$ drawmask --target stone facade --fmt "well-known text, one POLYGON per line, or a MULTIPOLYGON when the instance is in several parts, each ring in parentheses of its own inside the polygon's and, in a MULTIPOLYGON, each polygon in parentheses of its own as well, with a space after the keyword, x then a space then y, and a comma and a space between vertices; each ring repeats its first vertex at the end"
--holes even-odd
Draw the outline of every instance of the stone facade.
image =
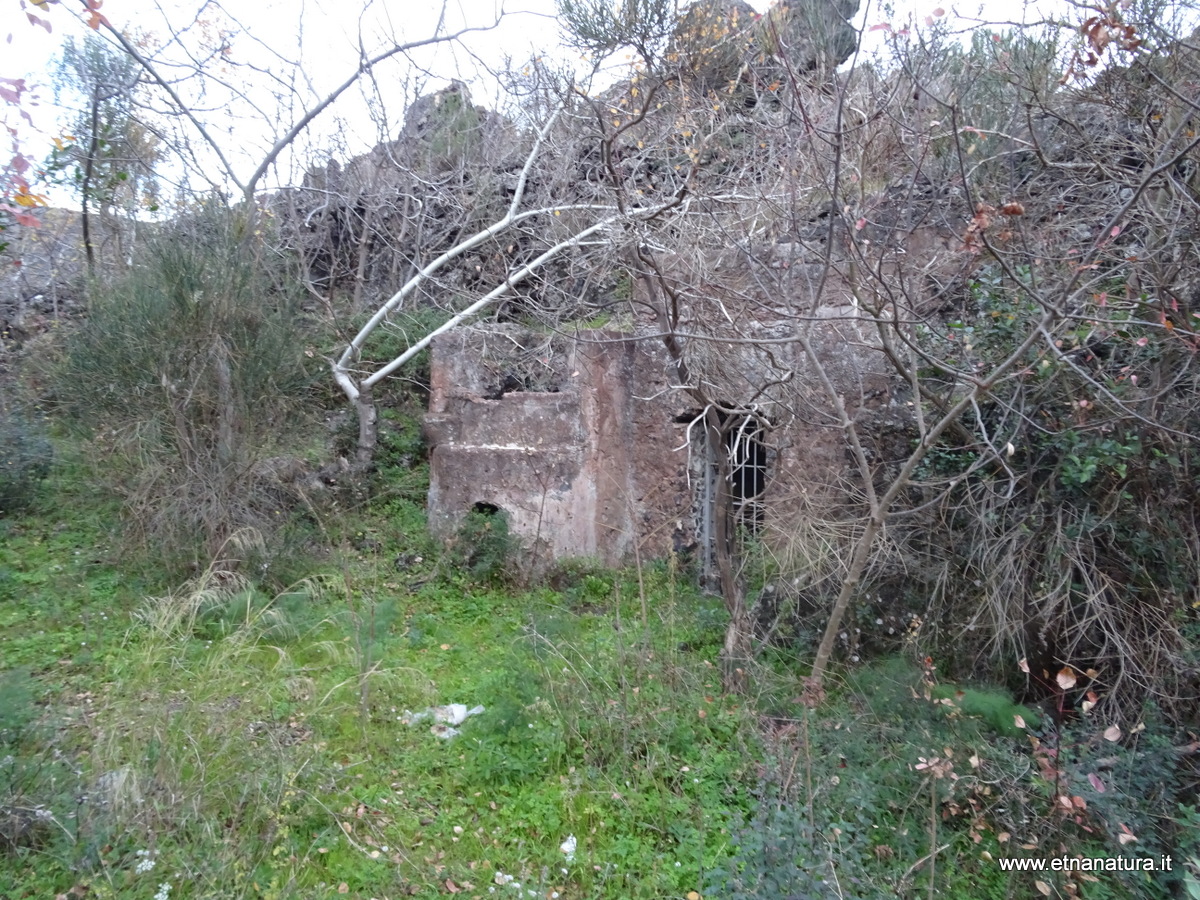
POLYGON ((663 555, 694 543, 693 497, 688 489, 686 424, 675 421, 687 411, 683 397, 670 389, 670 365, 660 345, 613 331, 584 331, 575 339, 549 338, 511 325, 461 329, 439 337, 432 345, 432 392, 425 430, 431 458, 430 525, 435 534, 449 536, 472 509, 502 510, 511 528, 539 558, 594 557, 611 564, 663 555))
MULTIPOLYGON (((674 368, 660 340, 634 331, 582 330, 571 336, 542 334, 509 324, 463 328, 438 337, 432 344, 431 401, 425 424, 431 464, 428 516, 433 533, 449 539, 472 510, 505 513, 509 528, 539 561, 586 556, 613 566, 693 550, 707 570, 714 464, 706 459, 701 427, 688 428, 700 412, 691 396, 674 385, 674 368)), ((743 455, 735 478, 746 490, 747 510, 760 490, 766 511, 755 509, 756 523, 781 531, 799 506, 840 489, 845 466, 844 439, 797 345, 792 350, 797 373, 787 396, 762 406, 763 441, 743 455)), ((878 415, 896 405, 878 354, 867 348, 853 310, 827 310, 814 326, 823 366, 843 392, 843 402, 858 414, 878 415)))

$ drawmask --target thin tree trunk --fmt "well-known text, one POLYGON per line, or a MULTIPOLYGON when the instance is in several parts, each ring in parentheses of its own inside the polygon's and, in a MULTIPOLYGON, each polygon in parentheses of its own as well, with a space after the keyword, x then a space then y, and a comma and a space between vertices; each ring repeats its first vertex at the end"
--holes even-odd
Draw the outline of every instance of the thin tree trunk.
POLYGON ((229 355, 229 349, 222 338, 218 337, 214 342, 212 355, 217 387, 217 442, 216 451, 218 467, 223 477, 232 470, 235 460, 235 430, 236 410, 229 355))
POLYGON ((99 147, 98 124, 98 109, 100 101, 98 85, 93 91, 91 106, 91 121, 89 146, 85 161, 83 177, 81 185, 81 227, 89 279, 95 278, 95 253, 91 235, 91 219, 89 205, 95 160, 99 147))
POLYGON ((374 401, 372 388, 368 386, 363 386, 356 397, 355 402, 359 423, 359 431, 356 464, 359 469, 366 470, 371 465, 378 438, 378 411, 374 401))

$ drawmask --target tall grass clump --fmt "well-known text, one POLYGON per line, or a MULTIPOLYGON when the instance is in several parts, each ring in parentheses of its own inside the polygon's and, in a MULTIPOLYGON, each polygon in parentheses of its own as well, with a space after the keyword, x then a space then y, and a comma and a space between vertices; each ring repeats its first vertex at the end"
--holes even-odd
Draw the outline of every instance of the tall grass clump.
MULTIPOLYGON (((155 857, 162 858, 162 876, 156 871, 152 883, 169 880, 168 865, 193 896, 251 896, 253 883, 275 884, 280 897, 298 864, 295 852, 314 851, 313 834, 329 839, 337 823, 313 793, 319 789, 338 797, 337 776, 314 737, 313 719, 329 706, 294 654, 305 649, 298 641, 306 607, 320 606, 327 582, 305 581, 276 596, 261 595, 239 571, 213 563, 181 587, 150 599, 136 613, 121 663, 96 714, 100 727, 88 753, 88 828, 105 838, 90 877, 98 896, 133 896, 155 857)), ((219 555, 236 555, 256 536, 239 532, 219 555)))
POLYGON ((270 536, 284 519, 290 493, 275 464, 302 420, 308 383, 298 305, 270 282, 270 271, 252 256, 226 209, 210 208, 158 237, 126 278, 97 292, 89 317, 69 339, 55 394, 72 420, 91 426, 126 502, 131 535, 138 543, 154 539, 156 554, 211 555, 233 532, 248 527, 270 536))
POLYGON ((53 454, 51 446, 40 423, 19 411, 0 408, 0 518, 28 507, 33 501, 38 486, 48 473, 53 454))

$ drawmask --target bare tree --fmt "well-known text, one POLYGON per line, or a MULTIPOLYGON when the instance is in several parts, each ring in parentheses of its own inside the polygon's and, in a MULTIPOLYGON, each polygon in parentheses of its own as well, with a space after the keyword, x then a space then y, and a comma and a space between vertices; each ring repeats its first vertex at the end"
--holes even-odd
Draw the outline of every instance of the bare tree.
MULTIPOLYGON (((319 90, 306 78, 301 60, 282 57, 277 50, 266 48, 275 57, 265 71, 254 62, 237 60, 231 51, 231 40, 238 32, 236 16, 226 14, 219 4, 207 3, 200 10, 211 16, 214 8, 225 16, 226 24, 215 29, 202 27, 200 11, 192 17, 191 27, 176 29, 170 40, 153 52, 116 27, 87 0, 80 0, 95 27, 102 29, 144 72, 147 79, 162 94, 162 112, 186 123, 219 165, 221 182, 232 184, 245 202, 251 206, 265 176, 303 132, 364 77, 392 58, 409 56, 421 48, 458 41, 470 33, 495 28, 499 19, 450 31, 445 28, 445 9, 431 35, 409 40, 392 39, 376 50, 361 46, 359 62, 332 88, 319 90), (256 113, 270 128, 266 148, 249 173, 244 175, 233 161, 233 142, 221 138, 202 107, 215 101, 256 113), (293 73, 293 80, 280 84, 272 73, 280 68, 293 73), (199 35, 194 45, 185 41, 188 34, 199 35)), ((192 153, 179 152, 183 159, 192 153)))
MULTIPOLYGON (((822 435, 839 434, 853 500, 837 512, 837 584, 810 675, 814 701, 822 689, 846 616, 889 565, 880 547, 910 552, 939 575, 929 584, 942 613, 935 626, 960 635, 983 624, 990 650, 1026 656, 1032 681, 1053 689, 1054 673, 1065 665, 1094 672, 1117 704, 1152 687, 1169 703, 1188 692, 1180 633, 1169 622, 1171 582, 1149 578, 1135 604, 1155 609, 1153 629, 1138 625, 1116 568, 1146 569, 1136 512, 1122 506, 1149 488, 1152 472, 1183 463, 1198 425, 1169 397, 1191 397, 1194 373, 1178 354, 1192 345, 1192 286, 1179 250, 1194 245, 1196 133, 1185 124, 1195 114, 1195 102, 1179 88, 1194 72, 1194 49, 1165 32, 1153 33, 1155 19, 1088 21, 1077 56, 1119 54, 1108 73, 1081 85, 1065 81, 1055 34, 984 34, 970 49, 957 49, 951 36, 934 30, 908 47, 896 44, 898 66, 882 78, 869 70, 811 82, 810 69, 783 52, 757 65, 742 59, 719 91, 685 65, 656 73, 645 71, 588 103, 601 174, 616 212, 644 208, 648 197, 680 198, 677 205, 608 229, 608 264, 632 276, 634 319, 648 324, 676 363, 677 383, 694 401, 708 454, 715 464, 714 567, 730 618, 725 652, 726 684, 743 687, 753 653, 754 598, 746 598, 744 569, 735 542, 739 510, 753 501, 784 514, 796 509, 783 498, 741 496, 735 482, 749 438, 773 423, 814 422, 822 435), (1006 521, 1021 550, 999 584, 969 573, 982 570, 991 522, 1006 521), (1019 539, 1018 518, 1054 503, 1074 509, 1077 522, 1019 539), (929 528, 930 517, 979 514, 967 550, 929 528), (945 585, 980 582, 985 614, 946 604, 945 585), (1100 542, 1078 534, 1096 506, 1122 527, 1100 542), (1141 350, 1153 346, 1173 360, 1166 373, 1141 350), (1035 544, 1040 540, 1071 563, 1055 562, 1035 544), (882 422, 899 437, 885 447, 882 422), (1050 487, 1039 469, 1056 471, 1050 487)), ((1197 556, 1193 530, 1171 552, 1173 580, 1190 595, 1198 589, 1189 573, 1197 556)), ((1167 496, 1188 523, 1195 512, 1182 498, 1167 496)), ((735 29, 719 38, 745 46, 735 29)))

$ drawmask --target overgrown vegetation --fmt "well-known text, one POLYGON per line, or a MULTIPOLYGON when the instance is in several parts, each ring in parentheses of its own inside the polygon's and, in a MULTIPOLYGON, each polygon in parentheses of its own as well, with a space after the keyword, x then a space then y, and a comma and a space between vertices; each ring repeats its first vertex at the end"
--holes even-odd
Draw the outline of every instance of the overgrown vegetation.
MULTIPOLYGON (((1178 737, 1153 717, 1128 742, 1099 740, 1083 722, 1065 727, 1015 704, 1001 689, 943 684, 930 662, 881 661, 851 670, 819 712, 800 705, 801 672, 787 655, 756 697, 723 696, 718 664, 725 617, 719 599, 701 594, 671 564, 613 573, 586 561, 560 566, 551 588, 497 589, 428 556, 420 519, 400 523, 387 500, 343 523, 337 576, 322 572, 277 593, 218 563, 174 590, 123 585, 101 606, 96 592, 112 571, 103 561, 71 562, 75 542, 100 544, 104 509, 55 542, 31 573, 12 570, 56 523, 35 508, 6 539, 5 570, 22 579, 24 609, 47 612, 5 622, 7 644, 28 647, 0 687, 0 738, 4 743, 1 893, 15 897, 84 891, 98 897, 153 896, 167 883, 170 897, 401 896, 515 896, 519 890, 577 898, 820 896, 1040 896, 1036 875, 1000 872, 999 857, 1122 854, 1124 829, 1138 837, 1138 853, 1195 853, 1194 814, 1174 804, 1187 775, 1177 766, 1178 737), (32 578, 62 561, 95 586, 91 599, 54 619, 48 607, 65 582, 32 578), (446 739, 444 728, 412 714, 450 703, 484 706, 446 739)), ((1129 874, 1073 881, 1082 897, 1165 897, 1175 882, 1129 874)), ((1067 878, 1045 882, 1070 895, 1067 878)))
POLYGON ((262 260, 250 257, 231 213, 209 206, 177 223, 148 247, 143 264, 125 277, 98 289, 87 319, 66 339, 52 401, 66 416, 91 431, 93 451, 102 457, 113 486, 125 497, 131 535, 169 560, 209 558, 233 533, 246 526, 273 537, 297 500, 304 460, 281 458, 303 440, 312 412, 306 403, 311 378, 300 311, 293 299, 270 280, 273 273, 262 260))
MULTIPOLYGON (((1193 376, 1184 375, 1192 338, 1148 326, 1147 299, 1114 282, 1092 299, 1094 318, 1079 327, 1055 332, 1051 340, 1065 352, 1054 358, 1032 349, 1020 361, 1025 373, 964 419, 962 431, 938 445, 921 477, 924 485, 952 484, 931 512, 947 529, 925 529, 906 550, 924 557, 938 618, 980 625, 983 639, 1003 648, 1025 648, 1036 692, 1050 691, 1062 661, 1087 661, 1090 689, 1104 688, 1113 715, 1139 715, 1147 696, 1185 722, 1200 688, 1193 662, 1198 535, 1194 492, 1195 442, 1185 436, 1200 432, 1193 376), (974 448, 986 440, 1005 448, 1000 461, 981 466, 974 448)), ((924 333, 927 344, 941 344, 932 353, 960 370, 978 368, 1007 353, 1040 311, 1027 292, 1029 270, 1015 282, 987 269, 973 282, 969 304, 944 334, 924 333)), ((1083 700, 1082 684, 1069 705, 1083 700)), ((929 372, 930 385, 944 374, 929 372)))
MULTIPOLYGON (((1200 898, 1200 532, 1197 525, 1197 255, 1195 45, 1165 31, 1155 9, 1127 4, 1096 10, 1077 34, 980 32, 964 45, 933 19, 873 68, 833 72, 853 51, 843 4, 756 16, 733 4, 676 15, 669 3, 562 3, 578 44, 600 54, 631 45, 642 63, 625 81, 597 94, 530 64, 512 120, 476 108, 460 83, 414 103, 403 136, 346 165, 314 165, 299 188, 255 198, 255 184, 291 138, 242 187, 247 203, 189 203, 93 293, 88 313, 19 347, 29 404, 0 412, 0 896, 115 898, 488 896, 582 898, 1200 898), (481 502, 444 546, 425 529, 429 468, 420 426, 431 377, 425 352, 385 378, 382 371, 456 314, 507 299, 497 317, 532 321, 546 341, 522 352, 542 378, 562 322, 647 324, 706 435, 718 597, 676 555, 615 572, 591 560, 560 561, 540 578, 502 510, 481 502), (737 454, 796 423, 843 440, 844 470, 788 499, 731 488, 737 454), (891 369, 833 384, 852 347, 891 369), (331 360, 356 409, 313 381, 331 360), (1012 868, 1010 863, 1067 858, 1092 870, 1012 868), (363 311, 376 294, 394 301, 374 316, 363 311), (1152 860, 1153 872, 1103 864, 1152 860)), ((93 198, 111 206, 123 181, 112 158, 93 198)))

